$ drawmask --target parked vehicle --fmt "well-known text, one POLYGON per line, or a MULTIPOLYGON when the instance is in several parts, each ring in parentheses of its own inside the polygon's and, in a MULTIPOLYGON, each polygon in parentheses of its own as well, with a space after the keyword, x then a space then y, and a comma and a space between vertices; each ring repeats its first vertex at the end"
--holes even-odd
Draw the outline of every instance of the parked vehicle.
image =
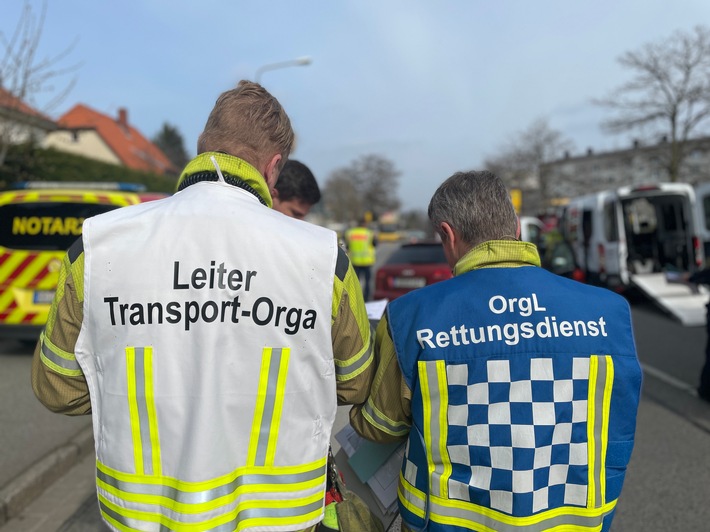
POLYGON ((571 244, 557 233, 560 238, 547 238, 543 237, 538 247, 539 249, 542 267, 558 275, 565 277, 584 283, 586 280, 586 274, 577 261, 571 244))
POLYGON ((522 216, 519 218, 520 222, 520 240, 533 243, 538 246, 541 240, 541 236, 544 231, 545 227, 544 223, 539 218, 531 216, 522 216))
POLYGON ((109 183, 78 183, 33 182, 20 184, 10 190, 0 191, 0 337, 34 341, 45 324, 58 281, 58 274, 65 251, 81 235, 82 223, 86 218, 124 206, 160 198, 162 194, 141 196, 145 189, 140 185, 109 183))
POLYGON ((575 198, 570 201, 562 215, 561 231, 573 248, 577 262, 585 271, 587 282, 604 285, 621 292, 633 286, 639 288, 664 308, 685 321, 687 317, 679 315, 689 308, 688 323, 695 322, 704 311, 698 300, 690 303, 690 293, 678 293, 683 287, 669 287, 664 273, 670 271, 694 271, 703 265, 704 256, 696 219, 696 195, 692 186, 684 183, 661 183, 644 186, 628 186, 575 198))
POLYGON ((402 244, 376 272, 375 283, 374 299, 385 299, 392 300, 408 292, 452 277, 451 269, 446 260, 441 242, 417 242, 402 244))
POLYGON ((698 184, 695 188, 697 205, 696 211, 697 215, 696 219, 698 230, 703 247, 705 262, 706 267, 710 267, 710 182, 698 184))

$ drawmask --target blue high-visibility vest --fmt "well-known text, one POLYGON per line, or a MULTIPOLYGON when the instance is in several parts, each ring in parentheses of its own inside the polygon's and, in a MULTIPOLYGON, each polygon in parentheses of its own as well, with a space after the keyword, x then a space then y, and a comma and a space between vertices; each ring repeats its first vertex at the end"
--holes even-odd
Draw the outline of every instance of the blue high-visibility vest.
POLYGON ((412 394, 412 426, 400 475, 399 504, 403 520, 414 530, 544 531, 561 525, 566 530, 608 530, 632 451, 642 375, 636 354, 628 302, 611 291, 577 283, 537 267, 477 269, 398 298, 389 304, 387 316, 400 367, 412 394))

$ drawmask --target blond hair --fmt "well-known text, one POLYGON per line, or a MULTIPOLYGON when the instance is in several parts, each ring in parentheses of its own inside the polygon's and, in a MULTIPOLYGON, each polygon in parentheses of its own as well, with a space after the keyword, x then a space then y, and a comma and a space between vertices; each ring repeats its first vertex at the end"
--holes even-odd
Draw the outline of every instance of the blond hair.
POLYGON ((269 159, 278 152, 283 156, 279 167, 283 166, 293 147, 294 135, 289 118, 278 100, 260 85, 243 79, 236 87, 221 94, 209 116, 204 129, 198 140, 198 153, 220 151, 243 159, 257 167, 267 164, 269 159))

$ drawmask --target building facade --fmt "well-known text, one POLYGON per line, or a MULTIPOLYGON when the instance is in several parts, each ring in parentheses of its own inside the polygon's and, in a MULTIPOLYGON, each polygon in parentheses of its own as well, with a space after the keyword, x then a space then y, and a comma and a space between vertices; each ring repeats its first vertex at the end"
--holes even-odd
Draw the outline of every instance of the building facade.
POLYGON ((48 135, 42 145, 108 163, 124 166, 132 169, 160 174, 176 175, 179 171, 162 151, 129 123, 127 109, 120 108, 116 117, 112 117, 82 104, 78 104, 58 119, 59 129, 48 135))
POLYGON ((20 144, 28 142, 42 142, 48 133, 56 129, 57 125, 54 121, 39 111, 30 106, 0 86, 0 139, 3 145, 20 144))
MULTIPOLYGON (((554 202, 563 203, 567 199, 594 192, 627 185, 638 185, 671 181, 665 163, 669 155, 670 144, 663 140, 656 145, 645 146, 635 141, 629 149, 596 153, 590 149, 583 156, 571 156, 567 153, 564 158, 540 165, 540 177, 547 180, 550 199, 554 197, 554 202)), ((687 141, 685 148, 686 155, 682 164, 678 181, 696 185, 700 183, 710 181, 710 136, 687 141)))

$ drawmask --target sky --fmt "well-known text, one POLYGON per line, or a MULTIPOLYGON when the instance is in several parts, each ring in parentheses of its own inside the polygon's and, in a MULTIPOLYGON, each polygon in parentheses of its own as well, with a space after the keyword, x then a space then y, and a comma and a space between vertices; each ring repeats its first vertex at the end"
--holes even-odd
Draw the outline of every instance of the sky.
MULTIPOLYGON (((188 153, 195 155, 197 138, 218 95, 243 79, 254 79, 263 67, 309 56, 311 64, 263 70, 259 80, 281 102, 291 119, 298 140, 291 157, 310 166, 322 188, 332 172, 368 154, 389 158, 400 173, 399 194, 403 210, 425 209, 437 186, 456 171, 482 169, 485 158, 496 154, 519 132, 541 117, 573 142, 572 155, 629 147, 631 135, 607 135, 599 126, 610 112, 594 103, 630 78, 616 60, 623 53, 669 37, 676 30, 690 30, 696 24, 710 24, 710 3, 706 0, 488 0, 199 0, 124 0, 120 2, 89 0, 46 0, 46 17, 37 59, 51 57, 72 45, 70 53, 59 65, 78 65, 73 74, 55 79, 56 92, 75 77, 77 81, 66 98, 47 113, 55 119, 79 102, 111 116, 126 107, 129 122, 150 139, 168 122, 182 133, 188 153)), ((24 1, 0 0, 0 32, 9 35, 15 29, 24 1)), ((42 111, 53 94, 49 91, 32 102, 42 111)), ((41 12, 42 0, 28 0, 35 13, 41 12)))

